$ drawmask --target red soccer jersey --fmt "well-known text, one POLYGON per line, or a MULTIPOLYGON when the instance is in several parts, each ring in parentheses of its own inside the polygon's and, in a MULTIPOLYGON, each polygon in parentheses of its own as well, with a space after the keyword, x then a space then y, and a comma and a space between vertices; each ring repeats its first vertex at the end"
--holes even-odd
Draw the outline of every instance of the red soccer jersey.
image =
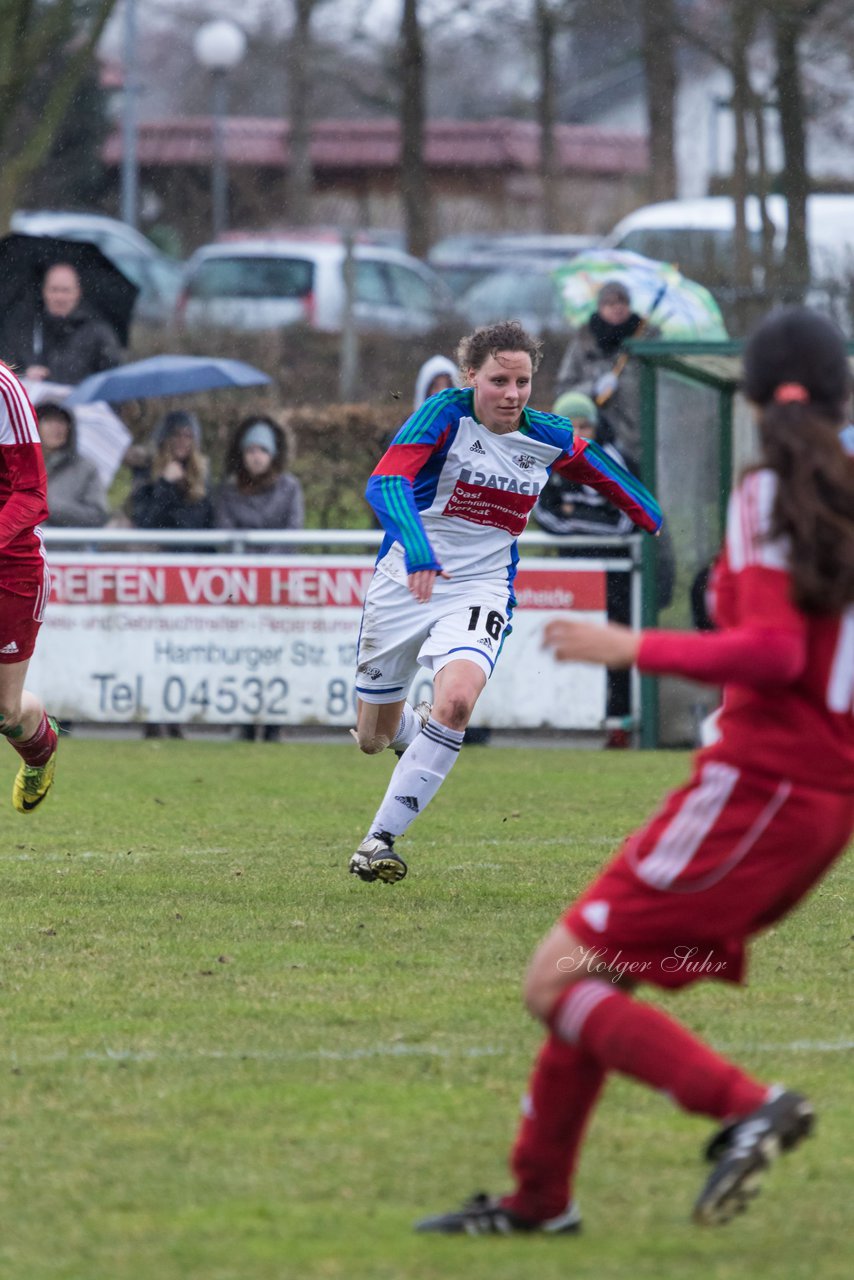
POLYGON ((730 502, 725 545, 712 576, 713 615, 722 632, 702 635, 646 632, 642 641, 638 666, 644 671, 684 674, 725 684, 723 702, 717 717, 717 739, 700 753, 700 760, 718 760, 825 790, 854 791, 854 606, 833 616, 806 615, 792 603, 786 541, 769 537, 777 479, 771 470, 751 472, 736 489, 730 502))
POLYGON ((46 474, 34 410, 22 385, 6 366, 0 363, 0 589, 14 594, 27 595, 36 593, 43 588, 45 567, 40 522, 48 517, 46 474))

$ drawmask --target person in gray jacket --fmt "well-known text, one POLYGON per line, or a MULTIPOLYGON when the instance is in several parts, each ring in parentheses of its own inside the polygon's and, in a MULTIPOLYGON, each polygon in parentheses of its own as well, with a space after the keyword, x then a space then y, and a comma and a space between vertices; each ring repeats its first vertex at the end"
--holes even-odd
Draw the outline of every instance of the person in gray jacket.
POLYGON ((599 423, 598 440, 614 444, 634 469, 640 463, 640 379, 637 366, 625 344, 631 339, 655 339, 661 336, 660 329, 632 310, 630 294, 620 281, 612 280, 604 283, 597 296, 597 306, 587 323, 581 326, 567 346, 557 373, 555 388, 557 396, 570 392, 579 392, 595 401, 599 423))
POLYGON ((50 514, 46 525, 76 527, 102 527, 109 516, 105 491, 95 464, 78 453, 74 414, 59 403, 43 402, 37 409, 38 423, 47 477, 47 494, 50 514))
POLYGON ((300 481, 287 470, 291 450, 284 429, 271 417, 256 415, 243 420, 234 431, 225 458, 225 480, 215 497, 215 528, 238 530, 276 530, 301 529, 304 524, 304 501, 300 481))
MULTIPOLYGON (((225 480, 215 497, 215 523, 217 528, 239 530, 276 530, 301 529, 304 524, 304 501, 300 481, 286 469, 292 453, 286 432, 275 420, 267 416, 255 415, 243 420, 234 431, 225 458, 225 480)), ((273 723, 262 726, 263 741, 276 742, 279 736, 279 727, 273 723)), ((253 723, 239 726, 239 736, 244 740, 255 741, 257 726, 253 723)), ((253 552, 275 551, 273 546, 252 547, 253 552)))

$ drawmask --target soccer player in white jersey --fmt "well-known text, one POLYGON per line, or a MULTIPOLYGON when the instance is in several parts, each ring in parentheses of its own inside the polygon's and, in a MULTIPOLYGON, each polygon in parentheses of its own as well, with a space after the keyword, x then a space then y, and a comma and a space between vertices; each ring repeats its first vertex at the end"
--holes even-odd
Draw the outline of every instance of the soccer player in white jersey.
POLYGON ((367 835, 350 859, 350 871, 366 881, 397 882, 408 870, 393 843, 432 800, 458 756, 468 722, 510 631, 518 538, 552 470, 598 490, 648 532, 658 532, 662 512, 649 491, 594 443, 575 435, 568 419, 528 409, 533 374, 540 361, 540 344, 513 320, 476 330, 461 342, 457 355, 465 385, 432 395, 401 427, 368 482, 366 495, 386 533, 364 605, 357 655, 357 743, 370 755, 391 747, 401 755, 367 835), (433 675, 434 701, 414 708, 405 701, 419 664, 433 675))

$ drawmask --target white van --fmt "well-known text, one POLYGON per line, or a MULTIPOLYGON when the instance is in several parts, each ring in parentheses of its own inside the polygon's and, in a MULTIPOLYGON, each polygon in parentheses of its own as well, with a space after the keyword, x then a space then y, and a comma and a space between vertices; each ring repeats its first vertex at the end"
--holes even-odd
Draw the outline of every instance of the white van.
MULTIPOLYGON (((734 282, 734 201, 728 197, 710 197, 701 199, 668 201, 641 207, 618 222, 604 242, 610 247, 632 250, 657 259, 676 263, 684 274, 710 286, 734 282)), ((808 197, 807 220, 811 275, 817 285, 833 282, 837 287, 850 288, 854 277, 854 195, 813 195, 808 197)), ((767 211, 776 228, 775 247, 779 255, 785 243, 787 206, 783 196, 773 195, 766 200, 767 211)), ((759 200, 749 196, 746 207, 748 234, 757 264, 761 261, 761 228, 759 200)), ((754 280, 754 284, 761 287, 761 277, 754 280)))

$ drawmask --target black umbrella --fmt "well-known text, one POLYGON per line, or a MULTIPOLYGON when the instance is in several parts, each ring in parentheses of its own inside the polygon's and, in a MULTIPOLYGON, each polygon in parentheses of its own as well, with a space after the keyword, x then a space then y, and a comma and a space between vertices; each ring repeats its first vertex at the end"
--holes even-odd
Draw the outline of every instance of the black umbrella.
POLYGON ((96 245, 90 242, 15 233, 0 239, 0 317, 14 317, 14 324, 31 323, 41 308, 41 289, 46 270, 58 263, 66 263, 74 267, 79 276, 85 303, 112 326, 123 346, 127 345, 129 328, 138 289, 96 245))

